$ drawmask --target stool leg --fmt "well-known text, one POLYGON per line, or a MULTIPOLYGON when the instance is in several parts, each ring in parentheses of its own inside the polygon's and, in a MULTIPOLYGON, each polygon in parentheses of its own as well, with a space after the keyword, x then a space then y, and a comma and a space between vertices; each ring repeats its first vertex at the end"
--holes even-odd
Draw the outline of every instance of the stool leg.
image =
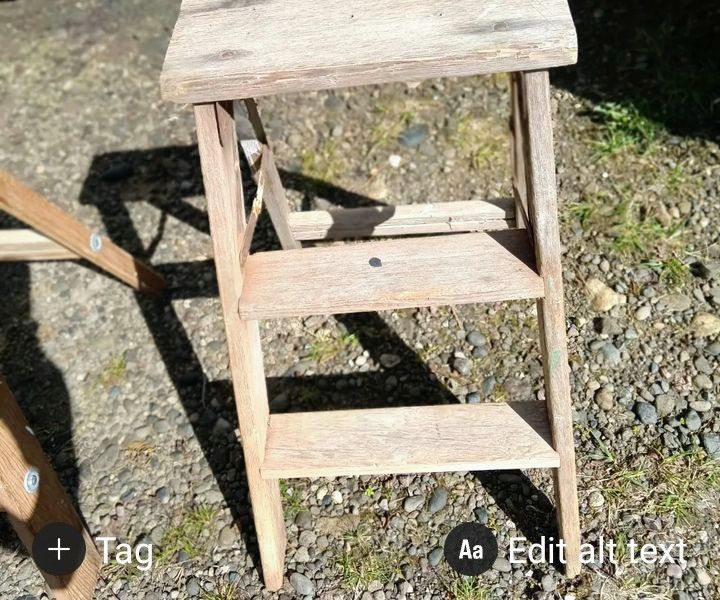
POLYGON ((511 108, 510 125, 511 138, 510 151, 512 174, 513 193, 515 204, 516 228, 527 228, 528 217, 527 200, 527 188, 525 180, 525 170, 523 124, 527 116, 523 114, 524 106, 523 102, 522 79, 522 73, 510 73, 511 108))
POLYGON ((86 547, 85 559, 76 571, 66 576, 55 576, 42 572, 50 590, 51 596, 58 600, 91 600, 94 596, 96 585, 101 567, 101 559, 89 535, 37 440, 28 425, 7 384, 0 377, 0 469, 0 512, 6 512, 11 525, 30 555, 36 534, 47 525, 59 522, 69 525, 82 533, 86 547), (37 469, 39 484, 36 491, 27 491, 25 487, 25 475, 32 468, 37 469))
POLYGON ((525 141, 525 179, 527 183, 529 218, 534 240, 537 265, 545 286, 545 297, 538 301, 538 313, 544 368, 544 377, 549 420, 555 449, 559 453, 560 467, 555 472, 555 493, 560 534, 566 545, 566 574, 572 578, 580 572, 579 550, 580 537, 572 413, 567 348, 559 230, 557 211, 555 168, 552 131, 549 79, 547 71, 521 73, 524 110, 527 117, 523 127, 525 141))
POLYGON ((278 479, 262 479, 260 471, 264 455, 269 413, 260 336, 257 321, 241 321, 238 311, 238 303, 243 284, 243 272, 240 260, 245 222, 243 195, 232 101, 194 105, 200 155, 220 296, 225 324, 231 369, 248 483, 265 584, 268 589, 274 591, 282 587, 283 581, 285 546, 286 542, 282 506, 278 479))

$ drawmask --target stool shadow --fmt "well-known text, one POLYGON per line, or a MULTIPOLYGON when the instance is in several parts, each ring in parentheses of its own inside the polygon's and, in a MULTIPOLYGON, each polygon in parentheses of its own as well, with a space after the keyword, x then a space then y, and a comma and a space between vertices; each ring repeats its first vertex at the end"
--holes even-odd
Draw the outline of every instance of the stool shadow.
MULTIPOLYGON (((260 569, 259 555, 250 514, 247 510, 249 502, 245 483, 239 488, 224 476, 232 466, 245 478, 244 466, 238 445, 226 437, 220 441, 213 432, 213 419, 218 416, 237 426, 231 381, 206 382, 202 364, 195 353, 189 336, 171 302, 178 299, 218 296, 212 259, 152 265, 168 281, 166 297, 159 300, 137 294, 136 299, 187 416, 196 415, 190 422, 224 499, 241 531, 244 543, 256 567, 260 569), (214 399, 215 415, 207 414, 206 405, 214 399)), ((206 213, 186 202, 185 198, 204 194, 197 146, 170 146, 150 150, 118 152, 95 156, 79 198, 82 203, 97 206, 109 238, 140 259, 149 262, 162 237, 166 218, 171 216, 203 233, 209 233, 206 213), (149 244, 144 245, 132 221, 128 204, 144 200, 159 209, 162 215, 157 233, 149 244)), ((281 376, 267 378, 270 402, 285 393, 287 402, 275 412, 325 410, 389 406, 457 403, 458 399, 436 378, 425 363, 377 313, 357 313, 335 316, 340 328, 349 335, 354 336, 376 365, 382 354, 396 354, 401 364, 395 368, 362 373, 302 376, 294 367, 281 376), (393 375, 396 380, 389 388, 388 380, 393 375)), ((368 198, 318 180, 281 170, 284 185, 305 193, 304 205, 309 206, 315 193, 344 207, 383 205, 368 198)), ((265 211, 255 231, 252 251, 279 249, 279 244, 265 211)), ((255 191, 247 165, 242 163, 246 199, 253 199, 255 191)), ((550 501, 533 486, 532 496, 538 499, 538 510, 547 510, 550 501)))

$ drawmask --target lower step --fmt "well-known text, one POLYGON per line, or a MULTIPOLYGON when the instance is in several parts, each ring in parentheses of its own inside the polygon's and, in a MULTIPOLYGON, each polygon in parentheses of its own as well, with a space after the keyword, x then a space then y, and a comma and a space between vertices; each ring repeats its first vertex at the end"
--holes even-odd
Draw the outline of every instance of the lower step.
POLYGON ((545 403, 541 402, 493 403, 473 405, 447 405, 282 414, 271 415, 261 473, 264 478, 321 477, 504 469, 554 468, 559 466, 559 457, 551 445, 545 403))

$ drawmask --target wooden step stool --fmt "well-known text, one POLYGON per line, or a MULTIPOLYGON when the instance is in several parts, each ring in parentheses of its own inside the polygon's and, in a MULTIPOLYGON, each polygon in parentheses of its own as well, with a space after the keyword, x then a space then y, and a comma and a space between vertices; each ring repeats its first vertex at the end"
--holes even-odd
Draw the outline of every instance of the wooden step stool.
POLYGON ((554 162, 548 68, 576 61, 576 36, 566 0, 402 0, 392 3, 379 0, 263 1, 184 0, 160 77, 164 99, 194 104, 197 134, 249 487, 266 586, 273 591, 283 584, 285 533, 278 478, 541 467, 554 469, 559 532, 567 545, 567 575, 579 573, 579 526, 554 162), (512 72, 512 140, 515 210, 486 201, 290 213, 253 97, 273 94, 494 72, 512 72), (549 425, 542 403, 438 406, 269 415, 258 319, 516 299, 537 298, 549 425), (246 217, 233 109, 234 99, 244 99, 256 137, 240 143, 258 181, 258 196, 246 217), (254 227, 263 199, 284 250, 248 255, 254 227), (453 233, 433 236, 301 249, 300 241, 347 237, 453 233))

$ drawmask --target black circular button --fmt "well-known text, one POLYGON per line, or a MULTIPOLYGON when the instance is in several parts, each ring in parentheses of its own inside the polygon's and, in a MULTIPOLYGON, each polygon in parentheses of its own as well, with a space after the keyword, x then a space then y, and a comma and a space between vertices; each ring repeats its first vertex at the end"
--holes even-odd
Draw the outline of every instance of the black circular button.
POLYGON ((85 541, 81 532, 68 524, 58 522, 47 525, 36 534, 32 547, 32 556, 39 569, 48 574, 56 576, 68 575, 76 570, 82 563, 85 557, 86 551, 85 541))
POLYGON ((459 525, 452 529, 445 540, 444 549, 444 556, 451 567, 460 574, 470 576, 477 576, 488 570, 498 557, 498 546, 497 541, 491 530, 485 526, 478 523, 468 522, 459 525))

